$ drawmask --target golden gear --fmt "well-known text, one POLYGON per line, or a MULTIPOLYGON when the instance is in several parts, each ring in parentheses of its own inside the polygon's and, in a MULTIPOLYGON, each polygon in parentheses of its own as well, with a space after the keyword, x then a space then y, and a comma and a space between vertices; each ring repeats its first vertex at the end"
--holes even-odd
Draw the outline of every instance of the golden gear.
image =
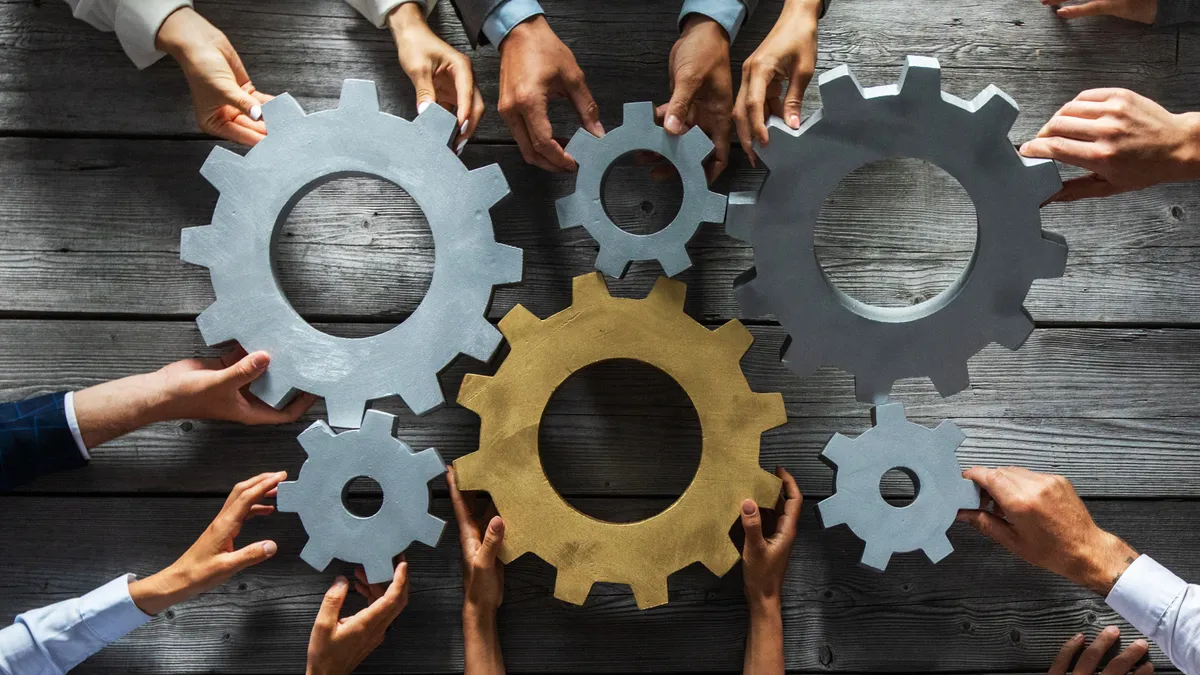
POLYGON ((461 385, 458 402, 481 417, 480 449, 453 462, 460 489, 488 491, 508 526, 500 557, 506 563, 530 551, 557 568, 555 597, 582 606, 596 581, 629 584, 640 609, 668 602, 667 576, 697 561, 719 576, 725 574, 740 557, 728 534, 746 497, 769 509, 777 503, 781 481, 759 467, 760 433, 787 422, 781 394, 752 392, 739 364, 754 339, 736 319, 712 332, 683 313, 686 285, 661 277, 645 300, 612 298, 600 273, 590 273, 573 279, 573 305, 543 321, 518 304, 499 323, 512 350, 494 376, 468 375, 461 385), (690 396, 702 426, 702 455, 695 478, 674 504, 653 517, 634 523, 605 522, 585 515, 568 504, 551 485, 539 461, 538 434, 541 417, 554 391, 572 374, 589 365, 613 359, 633 359, 653 365, 674 378, 690 396))

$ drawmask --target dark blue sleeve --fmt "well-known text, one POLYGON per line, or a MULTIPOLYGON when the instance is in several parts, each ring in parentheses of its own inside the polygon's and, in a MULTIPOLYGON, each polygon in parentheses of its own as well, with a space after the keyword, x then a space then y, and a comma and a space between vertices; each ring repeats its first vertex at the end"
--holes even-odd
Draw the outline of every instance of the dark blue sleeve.
POLYGON ((83 467, 88 463, 77 446, 68 424, 64 402, 66 393, 55 393, 22 401, 0 404, 0 492, 6 492, 46 474, 83 467))

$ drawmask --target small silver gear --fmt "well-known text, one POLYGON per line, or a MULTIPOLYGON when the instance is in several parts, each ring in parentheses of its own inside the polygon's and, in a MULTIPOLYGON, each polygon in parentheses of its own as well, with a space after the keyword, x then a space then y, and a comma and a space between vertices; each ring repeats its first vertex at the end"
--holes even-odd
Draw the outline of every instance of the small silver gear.
POLYGON ((435 548, 441 536, 446 522, 427 513, 430 497, 428 482, 445 472, 445 465, 434 448, 414 453, 408 445, 393 436, 396 417, 376 410, 368 410, 360 428, 335 434, 324 421, 317 421, 297 437, 308 456, 296 480, 279 483, 276 503, 278 512, 297 512, 310 538, 300 554, 303 560, 322 572, 335 557, 347 562, 362 564, 370 584, 391 581, 394 572, 393 559, 416 540, 435 548), (355 516, 343 503, 344 490, 353 479, 362 476, 374 479, 382 488, 383 502, 378 512, 368 517, 355 516))
POLYGON ((633 261, 657 260, 667 276, 674 276, 692 266, 685 246, 702 223, 722 223, 725 219, 726 197, 709 190, 702 162, 713 150, 713 144, 698 126, 679 136, 672 136, 654 121, 654 105, 650 102, 624 103, 622 125, 597 138, 583 128, 577 131, 565 149, 579 164, 574 192, 556 202, 559 225, 564 229, 583 226, 600 247, 594 267, 611 277, 622 278, 633 261), (639 235, 623 230, 610 219, 603 206, 602 189, 609 167, 622 156, 635 151, 649 151, 659 153, 672 163, 680 175, 683 186, 683 201, 677 214, 669 225, 651 234, 639 235))
POLYGON ((1068 251, 1062 238, 1042 230, 1039 207, 1062 186, 1054 161, 1020 157, 1007 135, 1019 112, 1016 103, 993 84, 969 102, 941 91, 940 68, 936 59, 909 56, 898 84, 863 89, 846 65, 824 73, 818 80, 823 106, 794 131, 774 117, 769 123, 770 143, 755 150, 770 171, 760 192, 741 192, 730 195, 726 232, 753 246, 755 265, 734 283, 742 312, 753 317, 773 313, 789 334, 780 356, 790 369, 803 376, 828 363, 854 375, 857 399, 869 403, 885 403, 895 379, 928 376, 943 397, 957 393, 969 386, 968 360, 993 341, 1017 350, 1035 326, 1022 305, 1035 279, 1062 276, 1068 251), (825 198, 845 176, 863 165, 890 157, 911 157, 925 160, 947 171, 968 191, 977 211, 977 246, 967 269, 949 288, 933 298, 911 307, 880 307, 864 304, 838 289, 826 276, 814 252, 814 232, 825 198))
POLYGON ((955 451, 966 437, 952 421, 944 421, 935 430, 907 421, 902 403, 889 403, 874 407, 874 426, 854 440, 835 434, 819 457, 836 471, 835 494, 818 504, 818 512, 825 529, 844 523, 866 544, 861 560, 862 565, 884 572, 893 553, 921 550, 935 564, 954 550, 946 535, 959 510, 979 508, 979 487, 962 476, 955 451), (904 507, 893 506, 884 499, 880 490, 880 480, 891 469, 903 470, 912 478, 916 494, 912 502, 904 507))
POLYGON ((495 242, 489 208, 510 193, 504 175, 496 163, 469 171, 449 147, 457 126, 455 116, 433 104, 412 122, 380 111, 373 81, 345 80, 338 108, 306 114, 289 94, 280 95, 262 106, 269 134, 243 157, 216 146, 200 171, 220 192, 211 225, 182 230, 181 259, 209 268, 216 299, 196 321, 207 345, 237 340, 249 351, 266 350, 272 358, 268 371, 249 386, 252 393, 279 409, 300 390, 324 396, 332 427, 358 428, 368 401, 398 394, 417 415, 433 409, 445 402, 437 375, 461 353, 487 362, 503 337, 485 318, 493 286, 521 281, 522 250, 495 242), (296 313, 280 288, 272 268, 271 251, 274 239, 292 207, 313 187, 346 176, 376 176, 406 189, 426 215, 437 252, 429 290, 416 310, 400 324, 376 336, 353 339, 324 334, 296 313))

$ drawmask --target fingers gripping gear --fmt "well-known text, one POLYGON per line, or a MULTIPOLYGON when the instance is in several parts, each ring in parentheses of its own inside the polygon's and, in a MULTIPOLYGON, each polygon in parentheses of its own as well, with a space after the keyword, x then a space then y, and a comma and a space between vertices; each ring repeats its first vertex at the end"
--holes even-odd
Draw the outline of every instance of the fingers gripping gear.
POLYGON ((448 146, 456 130, 455 116, 434 104, 412 121, 380 112, 373 82, 347 79, 338 108, 307 114, 285 93, 262 106, 270 134, 243 157, 217 146, 200 171, 221 192, 211 225, 184 229, 181 244, 182 260, 209 268, 216 299, 196 320, 207 344, 238 340, 248 351, 265 350, 272 356, 269 370, 251 385, 251 392, 280 409, 300 390, 325 397, 332 427, 358 428, 368 401, 397 394, 418 415, 444 403, 437 375, 460 353, 482 360, 490 359, 502 337, 484 318, 494 285, 518 282, 522 276, 522 251, 496 242, 488 209, 508 194, 508 186, 497 164, 469 171, 448 146), (272 271, 271 244, 292 207, 313 187, 340 177, 374 175, 404 188, 423 210, 432 232, 437 254, 429 290, 416 310, 400 324, 381 334, 356 340, 328 335, 308 324, 289 304, 272 271))
POLYGON ((854 440, 838 434, 829 441, 820 457, 836 471, 835 495, 818 503, 818 513, 826 529, 844 523, 865 543, 862 564, 880 571, 885 570, 893 553, 922 550, 932 562, 937 563, 954 549, 945 535, 960 509, 974 509, 979 507, 979 489, 973 482, 962 477, 955 450, 966 438, 953 422, 946 421, 933 430, 908 421, 901 403, 889 403, 874 408, 875 426, 854 440), (880 479, 891 469, 902 469, 912 475, 916 494, 913 502, 904 507, 894 507, 884 500, 880 490, 880 479))
POLYGON ((580 128, 565 149, 579 164, 574 193, 557 201, 558 220, 562 229, 583 226, 600 246, 595 267, 611 277, 623 277, 632 261, 657 260, 667 276, 674 276, 692 266, 685 246, 702 223, 720 223, 725 221, 726 198, 710 191, 702 163, 713 149, 713 144, 698 126, 681 136, 670 135, 654 121, 654 108, 651 102, 625 103, 623 124, 599 138, 580 128), (608 168, 622 156, 635 151, 647 151, 659 153, 672 163, 681 176, 684 194, 678 214, 666 227, 652 234, 640 235, 625 231, 616 225, 606 213, 602 199, 602 189, 608 168))
POLYGON ((823 74, 819 81, 823 106, 795 132, 775 118, 769 123, 770 144, 755 149, 770 171, 760 192, 735 193, 730 196, 726 231, 753 246, 756 265, 738 279, 734 288, 743 311, 749 315, 774 314, 790 335, 780 356, 795 373, 805 376, 824 364, 834 365, 855 375, 857 399, 870 403, 884 403, 895 379, 928 376, 944 397, 968 387, 967 360, 993 341, 1017 350, 1034 327, 1022 304, 1034 280, 1062 276, 1068 251, 1062 239, 1041 229, 1039 206, 1062 186, 1053 161, 1021 158, 1007 136, 1018 113, 1015 102, 993 85, 968 102, 940 91, 940 67, 935 59, 909 56, 898 84, 863 89, 845 65, 823 74), (977 210, 977 246, 965 273, 941 294, 915 306, 899 308, 869 306, 843 293, 826 277, 814 252, 814 230, 825 199, 842 178, 862 165, 890 157, 915 157, 939 166, 961 182, 977 210))
POLYGON ((300 556, 316 570, 324 570, 333 558, 363 565, 370 584, 391 581, 394 572, 393 558, 417 540, 432 547, 437 545, 445 525, 444 521, 429 514, 429 481, 444 473, 445 466, 436 450, 431 448, 415 454, 404 442, 392 437, 396 417, 376 410, 368 410, 360 428, 336 434, 322 421, 316 422, 298 437, 308 456, 296 480, 278 485, 277 510, 298 513, 309 539, 300 556), (377 513, 365 518, 351 513, 343 503, 344 490, 353 479, 364 475, 378 482, 383 492, 383 504, 377 513))
POLYGON ((740 558, 728 534, 746 497, 771 508, 779 496, 780 480, 758 466, 761 432, 785 423, 786 415, 780 394, 752 392, 738 363, 754 339, 737 320, 712 332, 683 313, 685 285, 661 277, 648 297, 639 300, 611 298, 601 275, 593 273, 574 278, 573 305, 543 321, 518 305, 499 324, 512 350, 493 377, 469 375, 460 389, 458 402, 481 416, 480 449, 455 461, 456 479, 461 490, 488 490, 507 526, 500 556, 504 563, 530 551, 557 568, 556 598, 582 605, 595 581, 629 584, 640 609, 667 603, 667 576, 697 560, 721 576, 740 558), (684 494, 662 513, 637 523, 606 523, 579 512, 564 501, 547 479, 539 459, 538 432, 542 412, 555 390, 573 373, 591 364, 612 359, 633 359, 655 366, 677 380, 696 406, 703 433, 702 454, 697 473, 684 494))

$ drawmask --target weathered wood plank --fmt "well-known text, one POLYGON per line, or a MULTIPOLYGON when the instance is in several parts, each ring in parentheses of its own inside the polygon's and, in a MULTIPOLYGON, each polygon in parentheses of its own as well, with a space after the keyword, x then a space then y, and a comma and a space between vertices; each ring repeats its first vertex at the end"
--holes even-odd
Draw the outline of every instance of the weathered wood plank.
MULTIPOLYGON (((211 145, 206 142, 6 139, 0 141, 0 182, 13 187, 0 196, 5 233, 0 246, 0 311, 194 316, 213 299, 207 271, 178 260, 179 231, 209 222, 217 193, 196 173, 211 145)), ((1199 193, 1192 185, 1168 185, 1107 200, 1045 207, 1045 228, 1066 236, 1072 249, 1064 279, 1037 281, 1026 303, 1038 321, 1193 323, 1200 317, 1199 193)), ((332 319, 368 316, 395 321, 415 309, 427 287, 434 254, 427 226, 414 202, 394 186, 372 179, 345 179, 304 197, 283 230, 276 263, 286 293, 304 315, 332 319)), ((829 198, 819 229, 820 254, 836 284, 868 302, 907 305, 936 294, 959 274, 973 246, 973 215, 968 202, 948 174, 911 160, 853 173, 829 198)), ((526 166, 512 147, 480 146, 465 153, 470 167, 498 161, 508 176, 514 196, 492 210, 499 240, 526 249, 525 284, 499 290, 491 315, 497 318, 518 302, 545 316, 569 302, 570 277, 592 269, 596 246, 581 228, 559 231, 553 201, 571 191, 570 181, 526 166)), ((691 244, 695 266, 681 277, 690 284, 689 312, 712 320, 742 315, 731 293, 734 278, 753 264, 752 249, 724 235, 721 226, 706 226, 691 244)), ((631 228, 668 223, 680 201, 678 184, 652 184, 644 167, 621 172, 614 180, 610 207, 618 221, 631 228)), ((739 156, 724 187, 751 190, 764 178, 739 156)), ((660 271, 655 263, 644 263, 613 287, 645 292, 660 271)))
MULTIPOLYGON (((1190 330, 1045 329, 1036 331, 1022 350, 1015 353, 993 346, 972 361, 972 388, 949 399, 940 399, 928 382, 904 381, 895 390, 913 418, 931 426, 944 419, 955 419, 969 436, 960 454, 963 464, 1015 464, 1067 474, 1089 496, 1194 497, 1200 484, 1200 463, 1194 450, 1200 443, 1200 334, 1190 330)), ((571 495, 678 495, 690 481, 698 461, 699 433, 694 411, 677 385, 651 368, 617 364, 583 372, 556 393, 543 424, 544 463, 558 488, 571 495)), ((195 421, 157 425, 96 450, 88 470, 45 478, 29 489, 62 492, 220 492, 241 477, 266 470, 298 470, 305 456, 293 437, 324 410, 320 403, 304 421, 282 428, 249 428, 195 421)), ((11 400, 54 390, 77 389, 108 379, 153 369, 175 358, 208 353, 192 323, 181 322, 4 321, 0 327, 0 399, 11 400)), ((742 363, 754 390, 783 392, 791 423, 764 435, 762 465, 790 467, 806 492, 825 494, 831 490, 831 472, 816 456, 833 432, 857 435, 869 426, 868 410, 853 400, 851 377, 826 367, 807 379, 796 378, 775 360, 782 333, 776 327, 752 327, 758 341, 742 363)), ((399 435, 416 447, 437 446, 448 460, 476 449, 479 418, 456 405, 416 418, 391 399, 379 406, 400 416, 399 435)), ((448 400, 454 401, 463 372, 486 370, 479 364, 459 363, 441 378, 448 400)), ((338 334, 363 335, 373 325, 340 325, 338 334)))
MULTIPOLYGON (((809 672, 1033 671, 1046 666, 1064 640, 1079 631, 1093 632, 1110 623, 1121 624, 1130 640, 1135 634, 1098 597, 1021 563, 961 524, 951 529, 957 552, 935 568, 917 554, 898 556, 883 576, 855 565, 861 546, 846 529, 820 530, 811 503, 806 506, 785 587, 785 647, 789 668, 809 672)), ((719 581, 696 565, 670 578, 671 603, 663 608, 639 612, 625 587, 600 584, 582 610, 552 599, 553 568, 529 556, 508 567, 506 600, 500 622, 506 662, 513 672, 735 671, 740 665, 747 621, 738 571, 719 581)), ((242 540, 272 537, 281 545, 277 557, 210 593, 171 610, 87 662, 80 673, 255 672, 297 672, 302 669, 307 638, 321 596, 334 572, 315 573, 296 557, 305 539, 296 516, 282 514, 249 522, 242 540)), ((219 508, 220 499, 39 498, 3 497, 0 533, 7 545, 0 572, 7 585, 0 597, 0 616, 7 619, 21 610, 74 596, 129 570, 144 575, 167 565, 190 544, 219 508)), ((461 668, 460 581, 455 528, 450 525, 438 550, 417 546, 408 553, 414 577, 409 606, 383 645, 359 672, 450 672, 461 668)), ((1200 516, 1198 503, 1099 501, 1089 503, 1097 520, 1188 579, 1200 576, 1194 553, 1200 542, 1194 523, 1200 516)), ((607 517, 644 517, 666 506, 666 501, 609 500, 594 504, 607 517)), ((449 518, 448 504, 439 498, 434 511, 449 518)), ((1155 648, 1157 665, 1169 664, 1155 648)))

